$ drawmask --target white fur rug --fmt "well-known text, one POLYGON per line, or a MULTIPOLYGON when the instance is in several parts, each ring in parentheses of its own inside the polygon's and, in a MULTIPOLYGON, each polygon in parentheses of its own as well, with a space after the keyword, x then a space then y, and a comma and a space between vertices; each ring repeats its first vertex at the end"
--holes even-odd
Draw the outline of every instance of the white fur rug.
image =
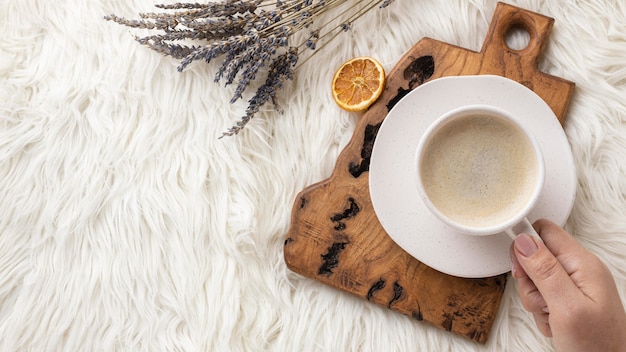
MULTIPOLYGON (((330 176, 336 157, 350 137, 359 114, 343 112, 333 103, 329 88, 332 74, 342 61, 364 54, 378 58, 388 71, 414 43, 425 36, 479 51, 497 2, 490 0, 397 0, 384 10, 374 10, 298 70, 296 79, 278 94, 286 113, 279 115, 267 106, 237 138, 216 138, 242 116, 247 100, 228 104, 233 88, 212 83, 218 64, 193 63, 184 73, 177 73, 178 60, 161 56, 133 41, 138 31, 102 20, 108 13, 136 19, 137 13, 156 11, 153 0, 1 0, 0 5, 0 313, 0 351, 36 350, 257 351, 551 351, 551 342, 540 335, 518 299, 513 281, 509 282, 490 340, 484 346, 396 313, 290 272, 284 264, 282 250, 294 198, 303 187, 330 176)), ((577 164, 579 183, 576 205, 566 226, 585 246, 602 257, 615 274, 622 297, 626 296, 626 7, 621 0, 518 0, 510 3, 557 19, 541 69, 577 83, 566 129, 577 164)))

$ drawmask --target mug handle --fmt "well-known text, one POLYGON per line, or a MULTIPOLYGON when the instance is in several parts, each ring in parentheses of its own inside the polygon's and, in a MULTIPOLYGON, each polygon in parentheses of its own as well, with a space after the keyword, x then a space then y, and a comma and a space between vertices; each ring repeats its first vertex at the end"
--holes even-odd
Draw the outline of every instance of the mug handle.
POLYGON ((530 222, 527 217, 524 217, 520 223, 512 227, 505 230, 505 231, 514 241, 518 234, 522 233, 526 233, 532 236, 541 241, 540 237, 530 222))

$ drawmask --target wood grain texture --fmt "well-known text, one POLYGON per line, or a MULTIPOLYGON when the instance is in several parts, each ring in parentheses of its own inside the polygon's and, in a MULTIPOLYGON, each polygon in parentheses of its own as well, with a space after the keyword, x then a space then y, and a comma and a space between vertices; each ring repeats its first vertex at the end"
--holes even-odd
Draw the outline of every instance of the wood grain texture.
POLYGON ((303 275, 411 317, 426 322, 481 343, 487 341, 498 310, 507 279, 507 274, 481 279, 468 279, 450 276, 430 268, 408 254, 393 242, 384 230, 376 217, 369 194, 368 175, 371 152, 380 125, 393 105, 414 88, 427 81, 446 76, 493 74, 502 76, 518 81, 534 91, 545 100, 562 124, 574 89, 572 82, 540 72, 537 65, 548 41, 553 19, 499 2, 489 30, 480 53, 424 37, 410 49, 389 73, 386 86, 382 96, 361 118, 350 141, 338 158, 333 173, 329 179, 308 187, 299 194, 293 206, 291 226, 285 239, 284 255, 287 266, 292 270, 303 275), (511 50, 505 43, 505 34, 513 27, 521 27, 530 33, 530 43, 522 50, 511 50))

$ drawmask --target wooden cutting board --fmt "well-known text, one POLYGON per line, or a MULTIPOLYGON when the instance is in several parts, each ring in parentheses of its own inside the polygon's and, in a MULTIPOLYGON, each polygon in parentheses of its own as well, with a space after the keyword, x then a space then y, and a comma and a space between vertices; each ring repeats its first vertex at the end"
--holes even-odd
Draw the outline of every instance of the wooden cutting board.
POLYGON ((293 207, 291 224, 284 246, 284 255, 287 266, 298 273, 418 320, 426 322, 481 343, 487 341, 499 307, 507 279, 507 274, 481 279, 468 279, 450 276, 430 268, 408 254, 393 242, 384 230, 376 217, 369 194, 368 175, 371 152, 379 127, 391 108, 407 93, 424 82, 446 76, 489 74, 500 75, 522 83, 544 99, 562 124, 574 89, 572 82, 540 72, 538 62, 546 46, 554 20, 544 16, 499 2, 481 51, 476 52, 428 38, 422 39, 404 55, 388 75, 386 87, 381 97, 360 119, 350 141, 338 158, 332 176, 326 180, 308 187, 298 195, 293 207), (509 31, 516 28, 525 30, 531 35, 528 47, 514 51, 506 45, 505 37, 509 31))

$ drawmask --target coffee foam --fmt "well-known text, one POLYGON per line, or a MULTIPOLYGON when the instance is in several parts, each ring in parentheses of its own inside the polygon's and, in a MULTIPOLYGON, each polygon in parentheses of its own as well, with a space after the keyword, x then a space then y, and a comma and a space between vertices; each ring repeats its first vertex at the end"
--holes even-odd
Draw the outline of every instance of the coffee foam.
POLYGON ((496 225, 506 221, 523 209, 532 197, 538 176, 537 159, 532 144, 525 134, 513 123, 496 117, 484 115, 472 115, 455 119, 442 127, 432 135, 425 149, 420 167, 420 175, 429 199, 438 210, 453 221, 465 226, 478 227, 486 227, 496 225))

